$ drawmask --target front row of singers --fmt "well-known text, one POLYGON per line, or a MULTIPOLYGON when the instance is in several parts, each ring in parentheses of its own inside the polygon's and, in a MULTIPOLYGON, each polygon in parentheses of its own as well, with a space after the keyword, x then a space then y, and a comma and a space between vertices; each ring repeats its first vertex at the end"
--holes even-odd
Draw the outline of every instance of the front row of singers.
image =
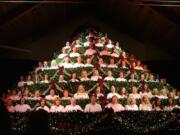
MULTIPOLYGON (((79 111, 86 112, 100 112, 102 111, 102 107, 97 101, 97 99, 96 95, 92 95, 90 98, 90 103, 86 105, 84 109, 80 106, 81 105, 76 104, 76 100, 74 97, 70 99, 70 104, 65 106, 65 107, 61 104, 61 100, 58 96, 54 101, 54 104, 50 106, 50 109, 46 104, 46 99, 44 98, 40 99, 39 104, 40 105, 34 108, 31 108, 30 105, 26 104, 26 101, 24 97, 23 96, 20 100, 20 103, 14 106, 12 105, 12 101, 10 98, 7 102, 7 108, 9 112, 19 112, 21 113, 29 111, 38 110, 42 109, 48 112, 53 112, 51 113, 58 112, 75 112, 79 111)), ((173 99, 171 98, 168 99, 168 105, 164 107, 163 106, 161 101, 162 100, 157 98, 157 99, 154 104, 151 104, 149 100, 148 96, 143 96, 141 102, 142 103, 138 106, 136 103, 136 99, 132 96, 129 96, 127 100, 127 105, 124 106, 118 102, 118 98, 115 94, 111 99, 111 103, 110 101, 105 107, 106 108, 112 108, 114 112, 118 112, 126 110, 127 111, 139 111, 137 110, 144 111, 171 111, 175 108, 176 108, 180 109, 180 106, 178 105, 174 105, 173 103, 173 99)))

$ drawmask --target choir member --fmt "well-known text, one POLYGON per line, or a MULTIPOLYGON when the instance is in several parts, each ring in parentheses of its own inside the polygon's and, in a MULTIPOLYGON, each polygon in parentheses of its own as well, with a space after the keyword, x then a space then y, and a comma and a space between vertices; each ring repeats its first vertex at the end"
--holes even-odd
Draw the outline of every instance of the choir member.
POLYGON ((44 98, 47 100, 54 100, 59 96, 55 95, 55 90, 54 89, 50 89, 49 95, 48 95, 44 98))
POLYGON ((63 112, 64 110, 64 106, 61 105, 61 100, 58 96, 55 100, 55 105, 52 105, 50 109, 50 112, 54 113, 55 111, 55 113, 59 112, 63 112))
POLYGON ((147 97, 146 95, 142 97, 141 104, 139 106, 139 110, 146 111, 151 111, 152 110, 152 106, 149 100, 148 95, 147 97))
POLYGON ((29 111, 31 111, 31 107, 27 104, 24 102, 26 101, 24 97, 23 96, 20 100, 20 104, 18 104, 13 108, 15 108, 15 112, 18 112, 23 113, 29 111))
POLYGON ((42 98, 39 103, 41 105, 35 109, 37 110, 35 111, 42 110, 46 110, 44 111, 49 112, 50 111, 48 106, 46 106, 46 99, 42 98))
POLYGON ((71 104, 70 105, 66 105, 65 110, 64 108, 64 112, 73 112, 82 111, 83 113, 83 110, 80 106, 76 104, 76 99, 75 98, 71 98, 71 101, 70 99, 71 104))
POLYGON ((125 110, 132 111, 138 111, 138 106, 136 104, 136 100, 133 96, 129 96, 127 100, 127 105, 125 106, 125 110))
POLYGON ((77 99, 89 99, 89 97, 85 90, 84 86, 83 85, 79 85, 78 88, 77 93, 74 94, 74 98, 77 99))

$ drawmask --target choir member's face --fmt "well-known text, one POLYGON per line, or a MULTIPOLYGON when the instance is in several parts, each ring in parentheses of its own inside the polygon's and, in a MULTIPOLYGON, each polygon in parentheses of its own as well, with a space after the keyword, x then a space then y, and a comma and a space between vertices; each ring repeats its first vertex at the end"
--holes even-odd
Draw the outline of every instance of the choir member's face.
POLYGON ((88 58, 86 61, 87 64, 91 64, 91 59, 88 58))
POLYGON ((137 93, 137 88, 136 87, 132 87, 132 93, 135 93, 133 94, 137 93))
POLYGON ((91 98, 91 103, 94 104, 96 103, 96 98, 97 97, 93 96, 91 98))
POLYGON ((168 103, 169 105, 173 105, 173 100, 172 99, 168 99, 168 103))
POLYGON ((120 72, 119 76, 121 77, 119 78, 123 78, 124 76, 123 72, 120 72))
POLYGON ((65 90, 63 94, 65 96, 63 97, 68 97, 68 93, 69 94, 67 90, 65 90))
POLYGON ((71 99, 71 105, 76 105, 76 99, 72 98, 71 99))
POLYGON ((13 90, 12 93, 12 95, 16 95, 16 90, 13 90))
POLYGON ((147 104, 149 103, 149 100, 147 96, 145 96, 144 99, 144 103, 147 104))
POLYGON ((110 71, 108 71, 108 76, 112 77, 110 76, 112 76, 112 72, 110 71))
POLYGON ((100 87, 97 87, 96 89, 96 93, 100 93, 100 87))
POLYGON ((126 92, 126 88, 123 87, 121 90, 121 94, 125 94, 126 92))
POLYGON ((112 103, 115 104, 119 101, 118 100, 116 96, 113 96, 112 99, 112 103))
POLYGON ((114 64, 114 59, 111 59, 110 62, 110 64, 114 64))
POLYGON ((161 100, 159 98, 157 101, 157 106, 160 106, 161 104, 161 100))
POLYGON ((35 96, 38 97, 40 97, 40 91, 38 90, 35 91, 35 96))
POLYGON ((76 79, 76 73, 73 73, 72 76, 73 79, 76 79))
POLYGON ((72 47, 74 48, 72 49, 75 54, 76 52, 76 47, 72 47))
POLYGON ((134 74, 131 74, 131 79, 134 79, 135 78, 134 74))
POLYGON ((111 92, 114 93, 115 93, 115 87, 113 85, 111 88, 111 92))
POLYGON ((40 106, 43 107, 44 107, 46 102, 45 102, 44 98, 42 101, 41 99, 40 106))
POLYGON ((21 100, 21 104, 25 104, 25 99, 23 97, 21 100))
POLYGON ((50 95, 53 96, 55 95, 55 92, 52 88, 50 91, 50 95))
POLYGON ((60 100, 56 100, 55 103, 58 107, 61 103, 61 101, 60 100))

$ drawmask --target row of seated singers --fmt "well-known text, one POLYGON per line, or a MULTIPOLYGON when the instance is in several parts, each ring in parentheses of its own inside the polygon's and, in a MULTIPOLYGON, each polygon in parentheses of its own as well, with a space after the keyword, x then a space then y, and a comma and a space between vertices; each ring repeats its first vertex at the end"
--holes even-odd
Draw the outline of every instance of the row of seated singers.
MULTIPOLYGON (((114 77, 112 72, 111 70, 107 71, 107 76, 104 77, 104 78, 100 75, 98 70, 96 69, 92 70, 94 71, 88 73, 86 70, 82 70, 81 72, 81 76, 79 78, 76 73, 72 73, 71 78, 69 80, 65 80, 64 76, 62 73, 59 77, 58 83, 65 83, 69 81, 71 82, 88 81, 98 81, 98 79, 104 79, 104 81, 110 81, 127 82, 159 82, 159 81, 157 78, 156 80, 153 74, 150 74, 148 77, 144 75, 146 74, 142 74, 139 76, 133 73, 126 74, 122 71, 119 72, 119 77, 117 78, 114 77)), ((21 87, 25 85, 31 85, 35 83, 48 83, 50 82, 49 77, 47 74, 45 74, 43 79, 40 80, 40 77, 38 75, 34 77, 36 78, 34 79, 32 79, 31 75, 28 75, 28 76, 25 82, 23 79, 23 77, 21 77, 19 82, 18 83, 18 87, 21 87)))
MULTIPOLYGON (((15 106, 13 106, 11 101, 10 99, 8 100, 6 105, 9 112, 19 112, 23 113, 24 112, 42 109, 48 112, 74 112, 78 111, 87 112, 98 112, 102 111, 102 108, 100 104, 96 102, 97 98, 96 99, 96 95, 92 95, 90 99, 90 103, 86 105, 84 109, 80 106, 76 104, 76 100, 75 98, 71 98, 70 101, 70 105, 66 105, 65 108, 62 104, 61 106, 61 99, 57 97, 56 99, 55 97, 54 104, 49 108, 46 104, 46 99, 42 98, 39 103, 39 106, 35 108, 31 108, 25 101, 25 98, 21 98, 20 103, 15 106)), ((160 99, 157 98, 155 104, 151 104, 148 97, 144 95, 139 106, 136 103, 136 101, 133 96, 129 96, 129 97, 127 100, 127 105, 124 106, 118 102, 118 100, 117 96, 114 95, 111 100, 111 102, 106 105, 105 108, 111 108, 115 111, 113 112, 118 112, 126 110, 129 111, 139 111, 137 110, 146 111, 171 111, 175 108, 176 108, 180 109, 180 106, 178 105, 174 105, 173 103, 173 99, 171 98, 168 99, 168 104, 167 106, 163 106, 160 99)))

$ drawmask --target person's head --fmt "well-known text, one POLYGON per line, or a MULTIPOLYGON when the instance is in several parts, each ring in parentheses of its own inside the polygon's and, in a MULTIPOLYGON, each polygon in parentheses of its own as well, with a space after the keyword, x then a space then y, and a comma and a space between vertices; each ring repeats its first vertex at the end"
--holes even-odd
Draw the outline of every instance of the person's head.
POLYGON ((115 64, 115 62, 113 58, 110 59, 110 64, 113 64, 111 65, 115 64))
POLYGON ((45 106, 46 102, 45 98, 42 98, 40 101, 40 106, 43 107, 45 106))
POLYGON ((25 104, 26 101, 24 97, 23 97, 20 99, 20 103, 21 105, 25 104))
POLYGON ((77 63, 82 63, 82 59, 79 55, 79 57, 77 57, 77 63))
POLYGON ((78 88, 78 93, 85 93, 85 90, 83 85, 79 85, 78 88))
POLYGON ((150 74, 149 77, 150 80, 154 80, 154 78, 153 74, 150 74))
POLYGON ((74 42, 77 44, 80 44, 80 41, 78 39, 74 42))
POLYGON ((55 90, 54 89, 50 89, 50 95, 53 96, 55 95, 55 90))
POLYGON ((83 70, 81 73, 81 77, 85 78, 88 77, 88 74, 86 70, 83 70))
POLYGON ((63 96, 66 97, 70 96, 69 95, 69 91, 68 90, 64 90, 63 92, 63 96))
POLYGON ((127 100, 128 105, 132 105, 136 104, 136 100, 133 96, 129 96, 129 98, 127 100))
POLYGON ((48 74, 45 74, 44 76, 44 80, 48 80, 48 74))
POLYGON ((136 63, 134 61, 131 65, 131 67, 136 67, 136 63))
POLYGON ((73 105, 76 105, 76 99, 75 98, 71 98, 70 102, 72 106, 73 105))
POLYGON ((35 90, 34 96, 36 97, 40 97, 41 93, 40 95, 40 90, 35 90))
POLYGON ((24 96, 30 96, 30 93, 28 87, 26 87, 24 91, 24 96))
POLYGON ((99 71, 96 69, 94 69, 93 74, 93 76, 98 76, 99 75, 99 71))
POLYGON ((135 77, 134 73, 131 73, 130 78, 131 79, 135 79, 135 77))
POLYGON ((112 85, 111 88, 111 92, 114 93, 116 92, 116 90, 115 86, 112 85))
POLYGON ((61 105, 61 101, 59 97, 58 96, 55 100, 55 105, 57 106, 61 105))
POLYGON ((168 106, 173 106, 173 98, 168 98, 168 106))
POLYGON ((148 96, 146 96, 146 95, 142 97, 142 104, 150 104, 150 102, 148 96))
POLYGON ((141 61, 139 59, 137 62, 137 66, 141 66, 141 61))
POLYGON ((99 37, 97 40, 97 43, 101 43, 101 39, 99 37))
POLYGON ((64 75, 60 75, 59 77, 59 81, 63 81, 64 79, 64 75))
POLYGON ((86 59, 86 64, 91 64, 91 59, 89 58, 86 59))
POLYGON ((70 42, 68 40, 66 43, 66 46, 69 46, 70 44, 70 42))
POLYGON ((140 77, 141 80, 145 80, 145 75, 143 74, 141 74, 140 77))
POLYGON ((114 104, 118 103, 118 99, 117 96, 114 95, 112 98, 112 101, 111 99, 112 104, 114 104))
POLYGON ((44 61, 43 64, 44 67, 48 67, 48 62, 46 61, 44 61))
POLYGON ((68 56, 67 56, 65 58, 64 57, 65 63, 69 63, 70 61, 70 60, 68 56))
POLYGON ((76 47, 73 47, 72 49, 73 53, 76 53, 77 51, 76 47))
POLYGON ((112 71, 109 70, 107 73, 108 78, 109 77, 112 77, 112 71))
POLYGON ((92 104, 95 104, 96 103, 96 99, 97 99, 96 95, 92 95, 90 99, 92 104))
POLYGON ((99 60, 99 64, 103 64, 104 62, 103 58, 99 58, 98 62, 99 60))
POLYGON ((63 54, 67 54, 66 53, 64 46, 61 51, 63 54))
POLYGON ((110 40, 108 40, 108 44, 112 44, 112 41, 110 40))
POLYGON ((124 78, 124 75, 123 71, 120 71, 119 73, 119 77, 122 78, 124 78))
POLYGON ((132 93, 135 94, 137 93, 137 87, 136 86, 132 86, 132 93))
POLYGON ((159 95, 159 90, 157 88, 153 88, 153 95, 159 95))
POLYGON ((77 74, 76 73, 72 73, 72 79, 76 79, 77 78, 77 74))
POLYGON ((38 64, 39 67, 42 67, 43 65, 41 61, 39 61, 38 64))
POLYGON ((122 95, 126 95, 126 88, 124 87, 122 87, 120 93, 122 95))
POLYGON ((31 81, 32 79, 31 80, 31 75, 28 75, 27 77, 27 81, 31 81))
POLYGON ((159 98, 158 97, 155 101, 155 106, 157 106, 161 107, 162 103, 161 104, 161 99, 159 98))
POLYGON ((20 81, 24 81, 24 78, 21 74, 20 79, 20 81))
POLYGON ((121 63, 123 67, 126 67, 126 63, 127 62, 123 61, 121 63))
POLYGON ((101 89, 99 85, 97 88, 96 86, 96 92, 95 90, 96 94, 100 93, 101 89))
POLYGON ((16 94, 17 96, 17 93, 15 89, 13 89, 11 93, 11 94, 15 96, 16 94))
POLYGON ((12 99, 11 98, 7 98, 7 103, 6 101, 7 105, 8 106, 12 106, 12 99))
POLYGON ((149 92, 149 89, 148 84, 144 84, 143 89, 144 92, 149 92))
POLYGON ((57 65, 57 63, 55 59, 54 58, 51 62, 51 67, 56 67, 57 65))

